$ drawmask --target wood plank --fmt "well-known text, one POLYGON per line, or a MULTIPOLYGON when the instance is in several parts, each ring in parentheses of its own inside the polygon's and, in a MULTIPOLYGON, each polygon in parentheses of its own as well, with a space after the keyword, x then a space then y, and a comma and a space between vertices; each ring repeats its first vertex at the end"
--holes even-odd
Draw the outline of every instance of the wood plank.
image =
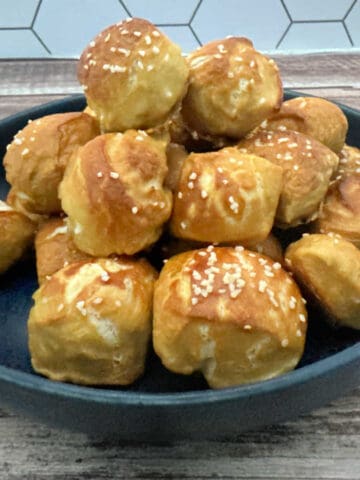
POLYGON ((296 85, 300 88, 305 87, 329 87, 333 86, 352 87, 360 87, 360 53, 322 53, 318 54, 296 55, 288 55, 280 54, 273 57, 276 61, 280 69, 281 75, 286 85, 292 88, 296 85))
MULTIPOLYGON (((0 60, 0 95, 59 94, 68 94, 81 92, 81 88, 77 82, 76 73, 77 60, 52 60, 43 59, 39 60, 0 60)), ((283 80, 285 85, 292 88, 296 87, 300 88, 326 86, 326 87, 339 86, 360 88, 360 53, 336 54, 323 54, 294 55, 286 56, 278 54, 273 56, 279 65, 283 80)))
POLYGON ((182 442, 165 445, 130 444, 113 442, 104 442, 100 439, 90 439, 81 434, 56 430, 13 415, 0 416, 1 431, 7 433, 0 436, 0 458, 4 460, 2 480, 33 478, 37 480, 70 478, 83 479, 138 479, 142 478, 155 479, 263 479, 315 479, 358 480, 360 468, 360 389, 327 407, 283 425, 268 427, 256 432, 249 432, 226 442, 182 442))
POLYGON ((81 88, 76 79, 76 60, 43 60, 25 60, 21 61, 11 60, 0 60, 0 95, 37 95, 60 94, 64 95, 81 92, 81 88))
POLYGON ((58 95, 22 95, 4 96, 0 96, 0 119, 34 106, 43 104, 51 101, 60 99, 64 97, 64 94, 60 94, 58 95))
MULTIPOLYGON (((64 98, 68 95, 64 92, 59 94, 33 95, 0 95, 0 119, 28 108, 55 100, 64 98)), ((360 109, 360 88, 325 87, 317 87, 307 88, 295 85, 293 89, 303 93, 304 95, 308 94, 318 96, 342 103, 356 109, 360 109)))
POLYGON ((360 88, 344 87, 303 87, 295 85, 296 86, 291 87, 295 90, 301 91, 305 94, 310 94, 315 96, 319 96, 327 99, 331 101, 339 102, 352 108, 359 109, 360 111, 360 88))
MULTIPOLYGON (((287 480, 291 479, 312 480, 360 480, 360 389, 312 413, 281 425, 267 427, 255 432, 249 432, 222 442, 185 442, 163 445, 132 444, 109 442, 75 433, 53 429, 10 412, 0 411, 0 480, 66 480, 161 479, 212 479, 287 480)), ((80 91, 76 78, 76 60, 32 60, 28 61, 0 61, 0 117, 80 91)), ((274 56, 280 66, 285 86, 346 104, 360 110, 360 53, 289 56, 274 56)))

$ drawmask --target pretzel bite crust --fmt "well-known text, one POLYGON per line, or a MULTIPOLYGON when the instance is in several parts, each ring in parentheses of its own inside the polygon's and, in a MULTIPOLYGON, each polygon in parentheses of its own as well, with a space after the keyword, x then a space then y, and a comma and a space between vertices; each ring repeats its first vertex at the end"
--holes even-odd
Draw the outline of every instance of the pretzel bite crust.
POLYGON ((78 147, 84 144, 99 134, 97 123, 93 118, 83 112, 73 112, 49 115, 31 122, 15 135, 14 139, 8 147, 4 160, 7 181, 11 184, 14 190, 23 194, 22 202, 25 209, 31 212, 42 214, 57 213, 61 211, 61 205, 58 196, 58 187, 61 181, 67 164, 71 156, 78 147))
POLYGON ((186 92, 188 75, 188 68, 185 60, 182 56, 180 47, 173 43, 151 23, 144 19, 133 18, 107 28, 96 37, 82 53, 78 67, 78 79, 83 86, 89 107, 94 111, 103 131, 108 132, 137 128, 149 128, 163 123, 169 114, 186 92))
POLYGON ((294 131, 271 131, 259 130, 240 142, 238 146, 241 152, 253 154, 265 158, 283 169, 284 179, 279 203, 276 215, 276 222, 278 226, 286 228, 295 226, 302 223, 307 223, 316 217, 321 203, 329 186, 331 177, 338 167, 338 156, 324 145, 310 137, 294 131))
POLYGON ((257 253, 245 250, 241 247, 211 247, 184 253, 171 258, 165 265, 155 286, 153 339, 155 350, 165 367, 174 372, 186 374, 201 370, 211 388, 220 388, 272 378, 293 369, 301 357, 304 347, 307 316, 298 287, 280 265, 257 253))
POLYGON ((292 130, 300 132, 309 136, 319 141, 338 154, 344 146, 348 125, 347 118, 339 107, 330 101, 321 98, 313 97, 298 97, 285 101, 281 106, 280 111, 274 114, 262 123, 262 128, 269 130, 279 130, 283 132, 287 130, 292 130))
POLYGON ((323 233, 333 232, 340 235, 345 239, 353 243, 356 247, 360 248, 360 152, 359 148, 346 146, 342 151, 340 157, 340 163, 336 179, 331 185, 327 193, 321 209, 318 218, 313 227, 313 231, 323 233))
POLYGON ((271 232, 263 241, 253 244, 249 244, 245 246, 249 250, 255 251, 263 255, 270 257, 273 261, 278 262, 282 265, 284 264, 284 255, 282 246, 279 240, 271 232))
POLYGON ((282 169, 268 161, 253 155, 244 154, 235 148, 230 147, 212 153, 196 154, 190 154, 184 162, 177 190, 174 196, 174 206, 170 226, 173 235, 182 238, 206 242, 230 242, 234 241, 255 243, 264 240, 268 235, 272 227, 282 185, 282 169))
POLYGON ((155 272, 145 260, 119 259, 99 259, 88 262, 78 262, 62 269, 56 273, 36 291, 33 297, 35 302, 28 320, 29 346, 33 368, 38 372, 54 380, 90 385, 126 385, 132 383, 143 373, 147 348, 151 333, 152 301, 155 272))
POLYGON ((337 173, 340 175, 345 175, 355 173, 360 174, 360 149, 356 147, 345 144, 339 155, 339 168, 337 173))
POLYGON ((186 149, 181 145, 173 143, 169 143, 166 152, 167 156, 167 160, 168 172, 165 181, 165 186, 173 192, 176 190, 179 180, 184 162, 188 155, 186 149))
POLYGON ((181 110, 177 109, 171 116, 166 123, 172 143, 183 145, 188 152, 210 152, 228 146, 232 146, 234 143, 234 139, 227 137, 214 136, 209 134, 200 134, 185 122, 181 110))
POLYGON ((360 329, 360 251, 349 242, 336 235, 315 234, 305 236, 288 247, 285 256, 285 260, 288 266, 294 273, 299 282, 305 286, 309 293, 317 298, 321 306, 325 308, 335 322, 339 325, 360 329))
POLYGON ((166 142, 152 138, 144 132, 130 130, 123 134, 106 134, 97 137, 80 149, 69 165, 59 189, 63 209, 69 216, 68 224, 76 246, 81 250, 93 256, 107 256, 111 254, 133 254, 149 246, 160 237, 163 225, 170 216, 172 204, 172 193, 163 186, 167 172, 166 155, 166 142))
POLYGON ((209 135, 230 137, 239 139, 258 125, 270 115, 279 109, 282 101, 282 85, 277 66, 274 62, 255 50, 251 41, 245 38, 232 37, 221 40, 213 41, 199 48, 189 55, 187 59, 190 68, 189 89, 183 101, 182 113, 186 123, 200 135, 209 135))
POLYGON ((36 226, 27 217, 20 213, 15 211, 10 205, 0 200, 0 274, 5 272, 9 267, 19 259, 30 245, 34 235, 36 226))
MULTIPOLYGON (((276 262, 279 262, 282 266, 284 263, 283 249, 279 241, 271 232, 263 241, 257 243, 244 245, 240 245, 239 242, 232 242, 224 244, 220 244, 220 246, 224 246, 239 247, 243 246, 250 250, 257 252, 269 257, 276 262)), ((199 242, 181 239, 169 236, 164 242, 159 244, 159 254, 161 259, 166 260, 178 254, 192 250, 204 248, 208 246, 208 243, 204 242, 199 242)))
POLYGON ((41 225, 49 219, 49 215, 43 214, 39 214, 28 210, 28 208, 32 208, 32 201, 30 197, 22 192, 17 190, 11 187, 6 198, 6 203, 14 209, 15 211, 20 213, 27 217, 30 221, 39 227, 41 225))
POLYGON ((40 285, 50 278, 53 274, 65 266, 83 260, 90 259, 89 255, 79 250, 75 245, 70 234, 67 224, 66 218, 52 218, 41 226, 35 237, 36 265, 39 285, 40 285))

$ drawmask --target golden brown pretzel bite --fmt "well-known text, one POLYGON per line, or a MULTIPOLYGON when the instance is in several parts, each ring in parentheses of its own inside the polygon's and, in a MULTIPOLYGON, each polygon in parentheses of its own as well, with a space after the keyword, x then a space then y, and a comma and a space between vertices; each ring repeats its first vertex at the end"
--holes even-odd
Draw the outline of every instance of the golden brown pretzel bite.
POLYGON ((142 19, 132 18, 107 28, 96 37, 82 53, 78 67, 78 79, 83 86, 89 107, 93 110, 100 123, 103 132, 122 131, 133 128, 149 128, 163 123, 186 92, 188 75, 188 68, 185 60, 182 56, 180 47, 173 43, 150 22, 142 19))
POLYGON ((165 265, 155 286, 154 305, 154 329, 153 333, 154 347, 166 368, 177 373, 189 374, 201 370, 212 389, 269 379, 293 369, 301 358, 304 349, 307 314, 297 285, 279 264, 262 255, 237 247, 209 247, 204 249, 187 252, 171 258, 165 265))

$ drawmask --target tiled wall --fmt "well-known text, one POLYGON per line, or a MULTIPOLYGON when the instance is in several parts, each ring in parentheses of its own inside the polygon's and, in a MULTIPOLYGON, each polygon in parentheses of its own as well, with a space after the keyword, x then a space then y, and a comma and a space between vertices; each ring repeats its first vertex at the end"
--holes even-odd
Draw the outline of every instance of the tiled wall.
POLYGON ((77 57, 94 35, 107 26, 129 16, 137 16, 148 18, 162 29, 187 52, 210 40, 232 34, 250 37, 258 49, 265 51, 313 51, 360 48, 360 0, 0 0, 0 58, 39 57, 60 57, 64 58, 77 57))

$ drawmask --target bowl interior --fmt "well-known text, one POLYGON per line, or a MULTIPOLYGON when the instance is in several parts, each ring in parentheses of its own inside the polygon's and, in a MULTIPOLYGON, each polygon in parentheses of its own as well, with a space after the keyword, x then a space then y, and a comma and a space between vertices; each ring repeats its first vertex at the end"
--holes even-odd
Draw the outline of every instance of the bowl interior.
MULTIPOLYGON (((0 325, 2 334, 0 336, 0 365, 31 374, 38 375, 32 370, 27 344, 27 330, 26 325, 28 316, 32 303, 32 294, 37 287, 34 252, 30 252, 26 258, 12 267, 8 272, 0 277, 0 325)), ((325 315, 315 307, 309 306, 309 328, 304 355, 297 369, 330 356, 360 342, 360 332, 348 329, 340 329, 336 331, 327 325, 325 315)), ((207 386, 201 375, 185 376, 172 374, 163 367, 153 351, 150 351, 145 375, 131 386, 118 390, 136 391, 156 393, 166 393, 205 390, 207 386)), ((29 110, 0 121, 0 158, 4 155, 6 145, 10 142, 14 134, 26 124, 28 120, 38 118, 46 114, 78 110, 82 110, 86 104, 82 94, 38 107, 29 110)), ((351 145, 360 145, 360 113, 345 107, 342 107, 349 120, 349 130, 347 143, 351 145)), ((8 188, 2 165, 0 165, 0 199, 5 199, 8 188)), ((290 233, 281 233, 281 240, 285 245, 298 236, 303 232, 299 229, 290 233)), ((299 95, 294 92, 286 92, 286 99, 299 95)))

